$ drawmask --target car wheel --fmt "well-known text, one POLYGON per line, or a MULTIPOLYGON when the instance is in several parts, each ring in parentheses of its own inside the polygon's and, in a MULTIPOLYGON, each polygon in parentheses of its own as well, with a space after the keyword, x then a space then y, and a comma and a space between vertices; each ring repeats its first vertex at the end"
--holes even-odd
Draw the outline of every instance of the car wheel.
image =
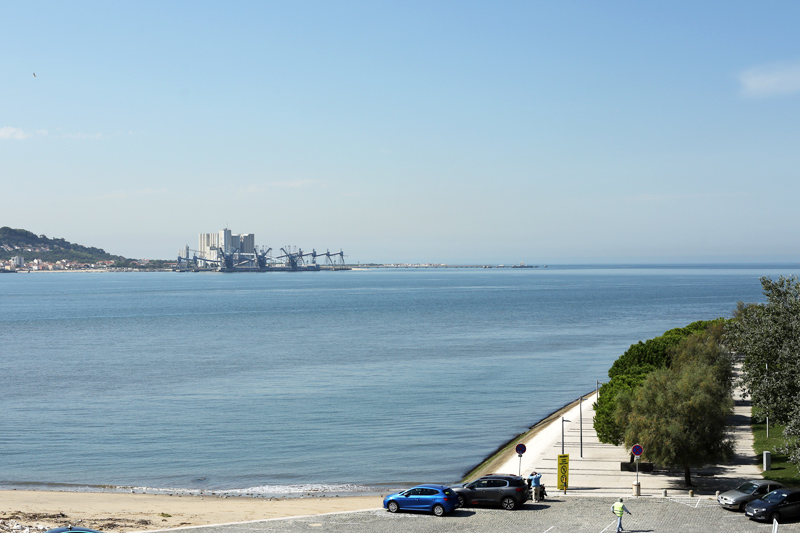
POLYGON ((392 513, 396 513, 399 509, 399 504, 395 501, 390 501, 387 505, 387 510, 392 513))
POLYGON ((504 497, 501 501, 501 507, 506 510, 511 510, 515 509, 516 505, 516 500, 513 498, 509 496, 510 497, 504 497))
POLYGON ((445 514, 445 510, 443 506, 438 504, 433 507, 433 511, 434 515, 438 516, 442 516, 445 514))
POLYGON ((462 507, 466 507, 466 502, 463 496, 462 495, 458 495, 459 502, 459 506, 462 507))
POLYGON ((780 522, 781 520, 781 516, 779 512, 775 512, 770 515, 770 522, 777 521, 775 522, 780 522))

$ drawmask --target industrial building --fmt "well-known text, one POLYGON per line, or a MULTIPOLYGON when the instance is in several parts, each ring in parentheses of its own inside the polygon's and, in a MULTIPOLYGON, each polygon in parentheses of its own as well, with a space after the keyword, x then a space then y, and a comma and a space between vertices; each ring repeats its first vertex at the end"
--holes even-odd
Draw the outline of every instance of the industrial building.
POLYGON ((292 251, 289 246, 279 249, 283 254, 274 257, 270 255, 272 248, 256 247, 254 233, 233 234, 230 229, 226 228, 215 233, 200 233, 198 250, 191 250, 188 245, 178 252, 178 270, 214 270, 223 272, 264 271, 309 271, 326 269, 333 270, 349 269, 344 265, 344 253, 341 251, 337 253, 317 253, 314 249, 309 254, 299 250, 292 251), (323 265, 317 262, 318 257, 323 259, 323 265))

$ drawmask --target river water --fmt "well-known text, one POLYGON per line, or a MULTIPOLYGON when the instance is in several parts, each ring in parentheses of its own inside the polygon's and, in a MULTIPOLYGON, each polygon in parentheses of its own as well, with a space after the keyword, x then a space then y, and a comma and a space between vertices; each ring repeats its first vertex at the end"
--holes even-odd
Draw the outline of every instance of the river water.
POLYGON ((697 320, 730 317, 737 301, 763 302, 759 277, 798 274, 799 266, 709 266, 697 267, 555 267, 532 269, 381 269, 326 272, 240 274, 192 273, 17 274, 0 276, 0 488, 88 490, 145 488, 151 491, 226 491, 232 494, 276 495, 308 491, 355 492, 421 482, 453 483, 502 444, 605 379, 609 366, 629 345, 697 320))

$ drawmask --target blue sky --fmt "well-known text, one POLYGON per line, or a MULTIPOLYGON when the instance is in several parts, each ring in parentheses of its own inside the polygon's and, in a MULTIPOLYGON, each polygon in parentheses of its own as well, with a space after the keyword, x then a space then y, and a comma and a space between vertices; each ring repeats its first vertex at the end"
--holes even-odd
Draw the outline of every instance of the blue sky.
POLYGON ((236 233, 255 233, 258 245, 344 250, 349 261, 550 264, 628 262, 800 261, 800 174, 800 2, 475 2, 463 1, 201 2, 11 1, 0 3, 0 225, 22 228, 132 257, 172 258, 181 246, 197 247, 197 234, 229 227, 236 233))

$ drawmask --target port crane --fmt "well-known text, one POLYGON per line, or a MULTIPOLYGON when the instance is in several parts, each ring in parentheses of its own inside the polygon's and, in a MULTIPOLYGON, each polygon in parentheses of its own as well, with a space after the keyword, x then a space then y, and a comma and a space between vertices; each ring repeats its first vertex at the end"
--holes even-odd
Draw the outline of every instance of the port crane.
POLYGON ((317 253, 313 248, 311 253, 305 252, 301 249, 291 252, 291 247, 287 246, 280 249, 283 254, 275 257, 269 255, 274 249, 265 247, 257 248, 251 253, 238 252, 226 253, 221 248, 210 248, 215 253, 215 257, 199 257, 200 252, 196 250, 186 250, 194 254, 191 258, 178 255, 178 270, 192 269, 197 270, 205 266, 213 265, 214 269, 221 272, 261 271, 290 271, 321 270, 317 262, 317 257, 326 257, 328 265, 335 270, 335 258, 340 256, 342 268, 344 264, 344 256, 342 252, 331 254, 328 250, 325 254, 317 253), (310 262, 305 261, 307 257, 311 258, 310 262))
POLYGON ((278 259, 285 259, 291 271, 306 270, 319 270, 319 266, 314 262, 310 264, 305 264, 304 257, 314 256, 315 252, 309 253, 304 253, 301 248, 294 252, 286 251, 287 246, 286 248, 281 248, 283 255, 275 257, 278 259))

